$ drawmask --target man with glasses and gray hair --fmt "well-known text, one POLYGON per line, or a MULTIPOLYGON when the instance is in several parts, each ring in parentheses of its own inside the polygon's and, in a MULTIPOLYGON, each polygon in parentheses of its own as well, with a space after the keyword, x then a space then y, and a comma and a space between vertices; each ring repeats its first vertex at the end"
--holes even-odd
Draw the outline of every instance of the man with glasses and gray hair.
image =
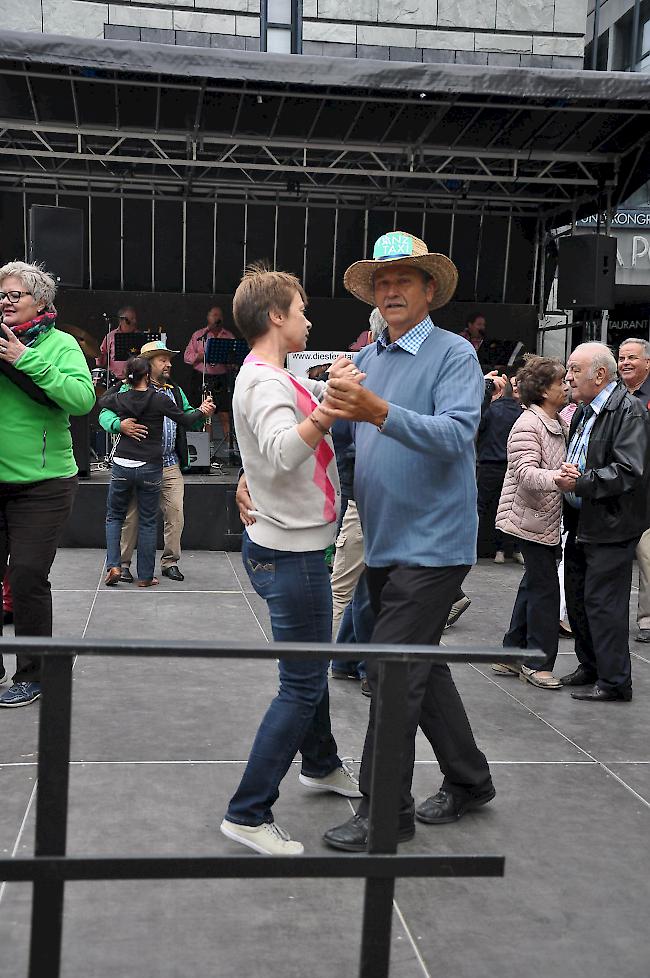
MULTIPOLYGON (((641 401, 646 407, 650 409, 650 345, 646 340, 639 338, 627 338, 620 344, 618 358, 618 368, 620 376, 629 393, 641 401)), ((639 541, 636 551, 636 556, 639 572, 639 587, 637 613, 637 621, 638 631, 634 641, 642 643, 650 643, 650 530, 646 530, 639 541)))
POLYGON ((96 358, 96 366, 101 367, 108 367, 117 380, 124 380, 126 375, 126 366, 127 360, 119 360, 115 358, 115 334, 120 333, 135 333, 138 329, 136 311, 131 305, 118 309, 118 327, 107 333, 100 346, 100 356, 96 358))

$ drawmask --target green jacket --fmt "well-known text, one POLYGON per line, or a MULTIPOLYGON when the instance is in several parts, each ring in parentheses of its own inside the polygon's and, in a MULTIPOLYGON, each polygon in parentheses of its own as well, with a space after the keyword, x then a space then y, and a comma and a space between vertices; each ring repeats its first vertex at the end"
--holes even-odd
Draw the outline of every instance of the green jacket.
MULTIPOLYGON (((184 472, 189 471, 189 453, 185 429, 179 424, 176 429, 176 437, 175 452, 179 459, 180 468, 184 472)), ((108 432, 114 434, 120 434, 120 420, 119 415, 104 407, 99 414, 99 422, 102 428, 108 432)), ((186 414, 195 410, 189 403, 183 390, 177 385, 171 384, 175 402, 186 414)), ((206 419, 202 417, 197 423, 192 426, 191 430, 200 430, 203 426, 206 419)), ((123 383, 120 388, 120 392, 130 389, 128 383, 123 383)))
POLYGON ((53 407, 39 404, 4 375, 0 375, 0 406, 3 414, 0 429, 0 482, 17 483, 39 482, 47 479, 72 477, 78 471, 73 452, 69 423, 69 415, 85 416, 96 403, 95 393, 87 363, 76 339, 54 327, 29 346, 16 363, 15 368, 33 380, 54 403, 53 407))

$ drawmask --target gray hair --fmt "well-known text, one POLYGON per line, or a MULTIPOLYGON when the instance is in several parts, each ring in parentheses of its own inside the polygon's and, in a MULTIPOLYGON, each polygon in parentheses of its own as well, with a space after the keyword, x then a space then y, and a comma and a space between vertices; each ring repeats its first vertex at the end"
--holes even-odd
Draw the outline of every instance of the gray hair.
POLYGON ((645 358, 650 359, 650 343, 644 339, 638 338, 626 338, 619 344, 619 351, 625 346, 631 344, 637 344, 643 348, 643 354, 645 358))
POLYGON ((54 278, 40 265, 27 263, 19 260, 15 260, 0 267, 0 287, 8 277, 15 277, 19 279, 25 288, 32 296, 38 306, 43 305, 47 310, 52 307, 57 288, 54 278))
POLYGON ((608 346, 602 343, 596 342, 589 342, 579 345, 582 347, 588 347, 593 349, 593 353, 588 375, 589 379, 593 379, 597 370, 602 367, 606 370, 608 382, 617 378, 618 374, 618 366, 615 358, 608 346))
POLYGON ((384 318, 376 306, 372 311, 369 318, 370 332, 373 341, 377 340, 384 330, 388 325, 387 321, 384 318))

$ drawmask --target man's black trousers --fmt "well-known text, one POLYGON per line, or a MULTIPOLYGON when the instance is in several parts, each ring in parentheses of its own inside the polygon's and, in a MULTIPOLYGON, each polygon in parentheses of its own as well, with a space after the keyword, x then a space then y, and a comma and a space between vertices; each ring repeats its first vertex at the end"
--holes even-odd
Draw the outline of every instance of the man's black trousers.
POLYGON ((633 561, 638 538, 619 543, 607 544, 590 544, 577 542, 574 533, 569 532, 564 553, 565 587, 568 616, 575 639, 575 651, 579 661, 605 691, 628 691, 632 684, 629 645, 629 608, 633 561))
MULTIPOLYGON (((411 664, 407 666, 409 679, 406 727, 402 758, 402 779, 400 813, 400 827, 412 824, 414 805, 411 788, 415 755, 415 736, 419 725, 429 741, 440 764, 444 787, 461 797, 469 793, 480 792, 491 783, 489 768, 485 756, 477 747, 462 703, 447 664, 411 664)), ((438 645, 453 601, 469 570, 467 566, 438 568, 393 566, 382 568, 366 568, 372 607, 378 616, 372 636, 372 643, 438 645)), ((375 700, 373 696, 360 771, 360 789, 363 795, 358 811, 360 815, 368 815, 370 786, 375 736, 375 700)), ((367 663, 367 676, 373 694, 377 688, 378 666, 369 659, 367 663)))

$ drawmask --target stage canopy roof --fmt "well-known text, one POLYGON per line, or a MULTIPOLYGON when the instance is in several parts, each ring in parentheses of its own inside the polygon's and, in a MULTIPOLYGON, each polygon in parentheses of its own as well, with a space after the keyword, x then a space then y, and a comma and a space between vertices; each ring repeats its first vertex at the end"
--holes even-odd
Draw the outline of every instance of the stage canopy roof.
POLYGON ((0 32, 0 189, 118 195, 177 200, 231 200, 360 208, 410 207, 543 218, 550 227, 623 199, 649 177, 650 75, 402 63, 304 57, 6 32, 0 32))

